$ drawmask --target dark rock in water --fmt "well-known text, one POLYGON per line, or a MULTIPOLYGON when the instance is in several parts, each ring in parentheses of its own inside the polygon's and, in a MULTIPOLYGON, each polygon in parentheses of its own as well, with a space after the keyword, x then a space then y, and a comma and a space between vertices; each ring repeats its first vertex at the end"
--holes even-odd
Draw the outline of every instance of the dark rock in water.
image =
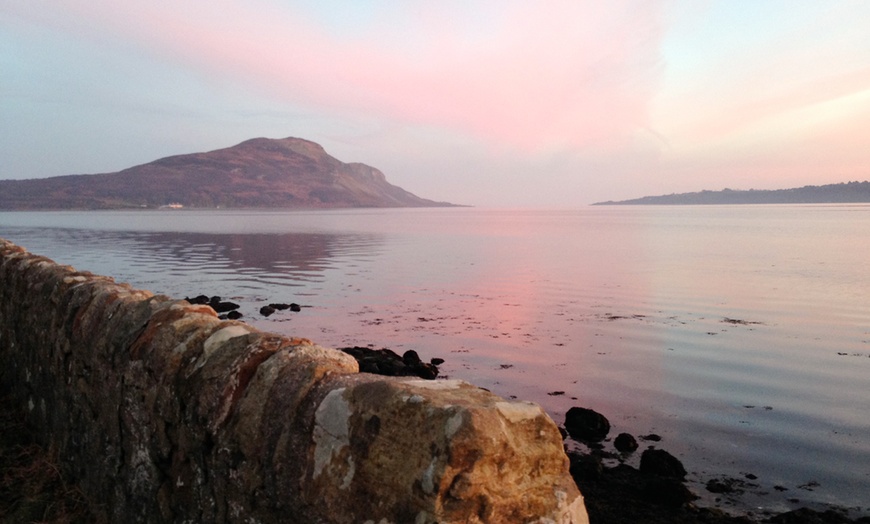
POLYGON ((415 374, 421 378, 430 380, 434 380, 438 375, 439 371, 437 367, 429 363, 421 363, 419 366, 413 367, 415 374))
POLYGON ((193 298, 187 297, 183 300, 185 300, 191 304, 195 305, 199 305, 210 304, 210 298, 204 295, 199 295, 193 298))
POLYGON ((717 509, 700 508, 688 503, 696 497, 677 479, 663 479, 642 474, 638 469, 623 463, 613 467, 599 466, 601 456, 596 452, 586 455, 568 451, 571 473, 584 497, 590 523, 597 524, 643 523, 648 524, 757 524, 758 520, 750 520, 745 517, 732 517, 717 509))
MULTIPOLYGON (((758 484, 747 482, 738 478, 724 477, 720 479, 710 479, 705 486, 706 490, 712 493, 723 494, 740 494, 744 493, 746 488, 755 488, 759 487, 758 484)), ((748 475, 747 478, 750 476, 755 477, 755 475, 748 475)))
POLYGON ((388 360, 384 360, 377 362, 378 367, 381 371, 381 374, 392 376, 403 376, 410 375, 408 368, 403 362, 390 359, 388 360))
MULTIPOLYGON (((600 452, 584 454, 569 450, 570 472, 584 496, 590 523, 607 524, 634 522, 650 524, 870 524, 870 517, 848 518, 847 511, 838 509, 819 511, 803 508, 774 516, 763 514, 744 516, 732 516, 719 509, 699 507, 690 503, 698 498, 678 479, 645 474, 635 468, 623 463, 610 468, 602 465, 600 452)), ((797 499, 789 499, 793 503, 799 503, 797 499)))
MULTIPOLYGON (((389 356, 389 358, 393 360, 402 361, 402 357, 392 350, 388 348, 383 348, 379 350, 370 350, 375 351, 385 355, 389 356)), ((368 347, 363 349, 369 349, 368 347)))
POLYGON ((262 315, 267 317, 274 313, 277 310, 273 307, 268 305, 260 308, 260 310, 259 310, 262 315))
POLYGON ((239 319, 243 317, 243 314, 237 311, 233 310, 234 311, 229 311, 226 315, 228 319, 235 320, 239 319))
POLYGON ((359 366, 359 370, 361 373, 378 374, 378 375, 382 374, 380 368, 375 361, 358 361, 359 366))
POLYGON ((724 493, 731 493, 735 491, 733 479, 710 479, 705 486, 706 490, 710 492, 719 494, 724 493))
POLYGON ((239 305, 229 301, 223 302, 220 296, 213 296, 209 297, 205 295, 198 295, 192 298, 188 297, 184 297, 190 304, 203 305, 208 305, 214 309, 218 313, 225 313, 239 308, 239 305))
POLYGON ((210 303, 211 307, 218 313, 223 313, 233 311, 241 307, 237 304, 232 302, 225 302, 221 301, 216 303, 210 303))
POLYGON ((440 358, 431 358, 430 361, 431 364, 435 366, 436 366, 440 365, 444 363, 444 359, 440 358))
POLYGON ((595 455, 587 455, 569 454, 570 464, 569 472, 576 481, 591 480, 598 480, 603 473, 604 469, 601 459, 595 455))
POLYGON ((641 440, 648 441, 658 442, 662 440, 662 437, 656 434, 652 433, 647 435, 642 435, 639 437, 641 440))
POLYGON ((294 303, 286 304, 288 303, 270 303, 269 306, 279 311, 287 310, 288 309, 294 312, 298 312, 301 311, 301 305, 294 303))
POLYGON ((418 354, 412 350, 406 351, 404 355, 400 356, 392 350, 386 348, 378 350, 367 347, 354 346, 339 349, 354 357, 359 364, 361 372, 390 376, 415 376, 426 379, 435 379, 438 375, 439 371, 436 365, 422 362, 418 354))
POLYGON ((767 522, 774 524, 836 524, 865 523, 870 522, 870 518, 864 517, 854 520, 849 519, 848 517, 834 510, 827 510, 823 512, 817 511, 807 508, 802 508, 780 514, 770 518, 767 522))
POLYGON ((571 474, 580 485, 593 481, 611 483, 611 489, 615 489, 617 494, 630 498, 635 496, 638 501, 657 506, 672 508, 678 508, 697 498, 684 484, 681 479, 669 477, 649 475, 626 464, 620 464, 612 468, 601 467, 599 471, 595 466, 595 462, 600 462, 600 458, 595 455, 599 452, 594 452, 585 459, 575 456, 569 456, 571 467, 571 474))
POLYGON ((685 486, 685 485, 680 479, 663 477, 652 477, 654 478, 648 479, 643 491, 644 495, 653 503, 671 507, 679 507, 698 498, 685 486))
POLYGON ((619 451, 625 453, 629 453, 633 452, 638 449, 638 444, 636 439, 631 435, 627 433, 621 433, 614 439, 614 447, 619 451))
POLYGON ((605 439, 610 429, 610 424, 605 416, 591 409, 579 407, 571 407, 566 414, 565 423, 565 427, 571 437, 581 441, 590 442, 598 442, 605 439))
POLYGON ((666 478, 680 479, 684 479, 687 473, 681 462, 675 457, 666 451, 655 449, 647 449, 642 453, 640 464, 640 471, 645 474, 666 478))
POLYGON ((422 362, 417 352, 413 350, 408 350, 402 355, 402 359, 406 366, 413 366, 420 365, 422 362))

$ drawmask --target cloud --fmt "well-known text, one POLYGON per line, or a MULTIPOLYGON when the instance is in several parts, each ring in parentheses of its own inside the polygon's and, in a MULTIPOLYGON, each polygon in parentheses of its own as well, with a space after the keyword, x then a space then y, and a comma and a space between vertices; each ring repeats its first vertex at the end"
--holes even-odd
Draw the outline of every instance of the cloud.
POLYGON ((673 42, 665 42, 665 73, 653 110, 655 130, 666 136, 678 151, 694 152, 743 143, 759 149, 774 143, 788 143, 818 122, 829 124, 831 119, 818 110, 831 102, 845 100, 870 88, 870 48, 862 22, 870 12, 867 6, 850 2, 801 4, 798 10, 794 4, 770 1, 766 3, 721 2, 695 12, 694 17, 683 22, 687 27, 672 27, 673 42), (776 23, 768 22, 776 16, 776 23))
POLYGON ((868 155, 864 137, 870 135, 870 43, 863 22, 870 14, 870 3, 845 0, 829 3, 770 0, 614 2, 549 0, 409 1, 248 0, 120 2, 105 0, 10 0, 0 10, 0 61, 11 80, 0 84, 1 177, 111 171, 170 154, 216 149, 256 136, 300 136, 320 142, 337 158, 376 165, 394 182, 427 197, 473 204, 558 205, 723 187, 779 187, 867 178, 868 155))
POLYGON ((81 35, 139 47, 228 81, 242 81, 285 102, 338 114, 353 114, 441 128, 475 137, 495 148, 518 148, 535 153, 568 147, 597 149, 618 147, 649 123, 647 106, 656 86, 659 69, 658 42, 662 34, 660 4, 653 2, 491 2, 469 6, 464 3, 400 3, 366 18, 372 27, 343 34, 304 9, 283 8, 268 2, 191 1, 179 3, 160 1, 134 4, 103 0, 84 2, 60 1, 51 22, 81 35))

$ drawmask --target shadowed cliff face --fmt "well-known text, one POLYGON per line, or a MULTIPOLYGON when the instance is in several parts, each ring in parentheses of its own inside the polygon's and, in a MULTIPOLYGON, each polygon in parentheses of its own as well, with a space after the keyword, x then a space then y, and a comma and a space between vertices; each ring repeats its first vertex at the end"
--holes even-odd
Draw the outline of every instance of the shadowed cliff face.
POLYGON ((113 173, 90 175, 73 175, 33 180, 0 181, 0 209, 97 209, 155 207, 175 203, 190 207, 343 208, 348 207, 425 207, 450 205, 420 198, 388 182, 383 174, 375 168, 359 163, 344 163, 327 154, 319 144, 297 138, 275 139, 255 138, 232 147, 208 152, 168 157, 113 173))

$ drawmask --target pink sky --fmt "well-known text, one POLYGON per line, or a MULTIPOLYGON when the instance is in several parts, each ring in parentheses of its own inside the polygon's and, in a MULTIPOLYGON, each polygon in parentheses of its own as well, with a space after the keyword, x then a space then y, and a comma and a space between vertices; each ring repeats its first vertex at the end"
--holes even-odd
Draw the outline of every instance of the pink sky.
POLYGON ((863 137, 870 136, 870 4, 859 2, 639 2, 360 2, 352 4, 258 0, 242 4, 227 1, 151 2, 137 6, 105 0, 7 3, 0 14, 0 62, 15 80, 0 87, 1 179, 116 170, 167 155, 225 147, 255 136, 298 136, 318 142, 340 160, 365 162, 383 170, 390 181, 424 197, 478 205, 578 206, 601 200, 704 189, 785 187, 867 179, 870 156, 863 137))

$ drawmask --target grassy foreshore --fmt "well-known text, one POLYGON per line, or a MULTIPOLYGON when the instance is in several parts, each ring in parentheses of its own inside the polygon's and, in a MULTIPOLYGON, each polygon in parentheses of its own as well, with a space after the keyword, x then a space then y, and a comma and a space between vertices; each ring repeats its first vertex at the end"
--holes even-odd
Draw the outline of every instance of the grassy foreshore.
POLYGON ((24 422, 24 412, 4 393, 0 398, 0 456, 0 470, 2 474, 0 481, 0 523, 92 523, 96 520, 89 510, 90 505, 82 492, 62 475, 57 453, 38 444, 34 435, 24 422))

